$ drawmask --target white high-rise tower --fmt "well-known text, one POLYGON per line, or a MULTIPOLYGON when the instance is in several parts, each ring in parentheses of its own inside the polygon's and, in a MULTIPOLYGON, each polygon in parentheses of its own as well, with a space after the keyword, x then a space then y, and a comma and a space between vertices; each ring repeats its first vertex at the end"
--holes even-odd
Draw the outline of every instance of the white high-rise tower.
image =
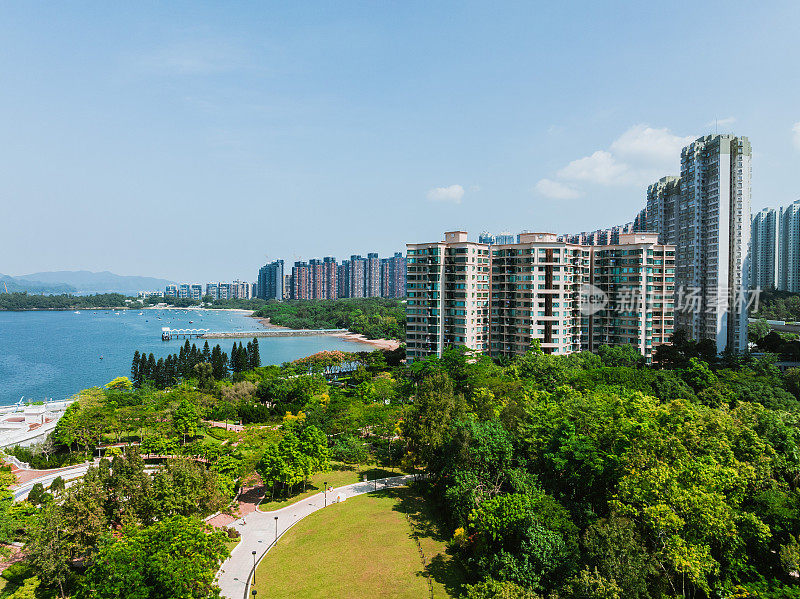
POLYGON ((751 147, 748 138, 729 135, 709 135, 697 139, 681 151, 681 179, 671 177, 662 179, 648 188, 647 222, 659 235, 659 243, 676 245, 676 328, 685 328, 694 339, 713 339, 719 352, 729 349, 738 353, 747 349, 747 307, 750 271, 750 247, 751 147), (700 299, 685 302, 689 295, 700 299), (681 310, 682 304, 690 309, 681 310))

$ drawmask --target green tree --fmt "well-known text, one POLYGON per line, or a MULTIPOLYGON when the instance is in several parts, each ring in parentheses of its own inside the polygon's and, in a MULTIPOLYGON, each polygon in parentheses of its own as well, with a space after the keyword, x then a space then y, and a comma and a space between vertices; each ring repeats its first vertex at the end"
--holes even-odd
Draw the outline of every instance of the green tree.
POLYGON ((197 519, 176 516, 157 523, 142 530, 127 528, 120 539, 113 542, 107 541, 87 572, 85 583, 79 596, 88 599, 189 599, 219 597, 219 590, 214 581, 219 566, 229 554, 225 544, 227 537, 223 532, 215 531, 197 519))
POLYGON ((175 431, 183 437, 183 443, 185 444, 187 435, 195 437, 200 418, 198 414, 196 406, 188 400, 183 398, 178 406, 174 411, 172 415, 172 424, 175 431))
POLYGON ((465 413, 463 398, 455 395, 452 381, 446 373, 439 371, 426 376, 418 386, 412 407, 403 424, 403 432, 409 443, 409 449, 416 458, 424 463, 429 463, 446 440, 446 435, 451 423, 465 413))

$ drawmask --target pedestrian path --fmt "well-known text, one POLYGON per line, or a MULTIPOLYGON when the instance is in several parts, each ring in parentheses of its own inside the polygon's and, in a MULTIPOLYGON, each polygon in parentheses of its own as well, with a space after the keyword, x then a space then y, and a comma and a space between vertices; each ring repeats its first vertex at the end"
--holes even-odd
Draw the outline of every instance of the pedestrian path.
MULTIPOLYGON (((240 532, 241 538, 228 560, 223 563, 217 577, 222 596, 228 599, 246 599, 251 575, 254 569, 254 564, 260 561, 279 538, 297 522, 312 513, 325 507, 326 497, 324 491, 289 506, 276 510, 267 512, 258 510, 233 522, 230 526, 240 532)), ((343 501, 355 496, 371 492, 402 486, 414 479, 415 475, 403 475, 342 486, 327 492, 327 504, 329 505, 338 500, 343 501)))

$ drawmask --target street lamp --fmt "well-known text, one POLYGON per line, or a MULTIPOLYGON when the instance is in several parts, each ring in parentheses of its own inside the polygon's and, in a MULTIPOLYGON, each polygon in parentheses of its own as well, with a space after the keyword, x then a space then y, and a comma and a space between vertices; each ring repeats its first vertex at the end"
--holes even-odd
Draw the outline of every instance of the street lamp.
POLYGON ((327 482, 328 481, 324 482, 324 507, 327 507, 327 489, 328 487, 327 482))
POLYGON ((254 589, 250 592, 252 592, 252 596, 255 597, 257 593, 256 589, 254 589))
POLYGON ((278 516, 276 516, 274 517, 275 523, 275 542, 277 542, 278 532, 278 516))
POLYGON ((252 575, 253 580, 253 584, 255 585, 256 567, 256 556, 257 552, 254 550, 252 551, 253 561, 253 577, 252 575))

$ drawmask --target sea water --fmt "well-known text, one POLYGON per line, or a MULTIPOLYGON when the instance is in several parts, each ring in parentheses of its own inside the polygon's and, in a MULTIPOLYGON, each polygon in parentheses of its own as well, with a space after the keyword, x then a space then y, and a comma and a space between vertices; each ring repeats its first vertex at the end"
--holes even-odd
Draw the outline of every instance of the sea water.
MULTIPOLYGON (((253 331, 264 328, 244 312, 215 310, 152 309, 146 310, 87 310, 78 311, 46 311, 0 312, 0 405, 10 405, 24 396, 25 400, 41 401, 47 398, 58 400, 68 398, 81 389, 103 385, 119 376, 129 376, 134 351, 153 353, 157 359, 179 351, 184 339, 161 340, 161 327, 209 329, 213 332, 253 331)), ((361 351, 370 348, 332 336, 258 338, 262 365, 279 364, 324 350, 361 351)), ((208 339, 210 348, 217 344, 229 355, 234 339, 208 339)), ((204 339, 191 339, 201 349, 204 339)), ((249 339, 235 339, 246 344, 249 339)))

